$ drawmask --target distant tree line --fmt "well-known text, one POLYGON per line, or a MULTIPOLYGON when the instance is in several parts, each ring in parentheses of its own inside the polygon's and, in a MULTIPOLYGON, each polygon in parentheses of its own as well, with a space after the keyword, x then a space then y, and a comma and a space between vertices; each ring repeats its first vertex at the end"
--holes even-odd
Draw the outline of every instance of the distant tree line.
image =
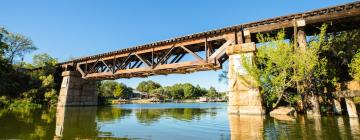
POLYGON ((189 83, 184 83, 182 84, 180 83, 169 86, 162 87, 160 84, 150 80, 146 81, 143 81, 138 85, 136 89, 141 92, 144 92, 150 95, 158 98, 171 99, 193 99, 204 96, 212 98, 220 97, 224 95, 221 93, 217 92, 215 88, 211 86, 208 90, 197 85, 195 86, 189 83))
MULTIPOLYGON (((212 98, 221 97, 225 96, 225 93, 218 92, 213 86, 208 89, 203 88, 199 86, 200 85, 195 86, 189 83, 179 84, 175 84, 171 86, 166 86, 164 87, 157 83, 151 80, 147 80, 149 81, 144 81, 140 82, 136 88, 136 90, 144 94, 148 97, 155 97, 161 99, 195 99, 199 97, 207 97, 212 98)), ((115 81, 104 81, 99 84, 99 94, 100 98, 127 98, 133 94, 134 94, 133 89, 129 87, 122 83, 119 83, 115 81)))

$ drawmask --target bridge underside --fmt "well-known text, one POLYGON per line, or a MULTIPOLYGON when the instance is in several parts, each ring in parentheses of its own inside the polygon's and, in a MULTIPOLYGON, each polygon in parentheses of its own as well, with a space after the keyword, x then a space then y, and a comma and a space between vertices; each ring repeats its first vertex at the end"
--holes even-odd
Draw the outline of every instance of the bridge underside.
POLYGON ((222 63, 227 60, 227 56, 225 53, 226 47, 235 41, 230 39, 225 35, 224 36, 211 38, 203 38, 181 43, 176 43, 155 48, 141 49, 108 57, 100 58, 82 62, 76 63, 76 69, 82 74, 83 78, 90 79, 113 79, 120 78, 143 77, 154 75, 158 75, 174 73, 190 73, 196 71, 204 71, 221 69, 222 63))

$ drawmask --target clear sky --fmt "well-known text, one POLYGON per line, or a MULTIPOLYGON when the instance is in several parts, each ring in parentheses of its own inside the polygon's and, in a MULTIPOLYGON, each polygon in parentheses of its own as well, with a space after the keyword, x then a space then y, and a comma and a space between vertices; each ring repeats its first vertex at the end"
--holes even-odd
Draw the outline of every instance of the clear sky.
MULTIPOLYGON (((166 39, 175 37, 248 22, 310 10, 344 3, 353 2, 354 0, 249 0, 146 0, 46 0, 0 0, 0 26, 3 26, 12 32, 20 33, 31 38, 39 49, 27 57, 26 61, 31 62, 31 55, 41 53, 47 53, 61 61, 74 57, 78 57, 97 54, 166 39)), ((119 79, 118 81, 122 82, 130 86, 135 87, 140 81, 150 79, 158 82, 163 85, 171 85, 175 83, 183 83, 187 82, 200 85, 207 88, 213 86, 217 89, 223 91, 227 91, 227 85, 223 83, 218 83, 218 75, 222 71, 210 71, 183 75, 154 76, 149 78, 119 79)), ((223 68, 227 70, 227 65, 223 68)))

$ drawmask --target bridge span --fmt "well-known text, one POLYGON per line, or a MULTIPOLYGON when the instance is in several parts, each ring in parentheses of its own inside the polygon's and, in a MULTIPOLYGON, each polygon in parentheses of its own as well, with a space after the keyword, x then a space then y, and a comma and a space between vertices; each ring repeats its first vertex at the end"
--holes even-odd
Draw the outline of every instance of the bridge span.
POLYGON ((360 22, 360 1, 346 4, 299 13, 262 20, 223 28, 179 37, 134 47, 96 55, 84 57, 60 63, 63 70, 63 81, 60 93, 58 105, 62 106, 73 105, 96 105, 97 101, 96 94, 96 80, 141 77, 145 77, 155 75, 163 75, 175 73, 189 73, 197 71, 217 70, 222 68, 222 64, 229 59, 229 85, 230 90, 229 97, 229 111, 235 113, 241 113, 260 114, 263 112, 258 87, 250 87, 239 82, 237 70, 240 64, 239 55, 245 53, 255 57, 256 46, 257 40, 255 35, 259 33, 267 33, 274 36, 281 29, 285 29, 287 38, 292 39, 298 36, 306 40, 306 36, 310 36, 319 32, 318 28, 324 23, 328 24, 328 32, 335 32, 349 30, 359 28, 360 22), (184 60, 186 55, 191 56, 192 60, 184 60))

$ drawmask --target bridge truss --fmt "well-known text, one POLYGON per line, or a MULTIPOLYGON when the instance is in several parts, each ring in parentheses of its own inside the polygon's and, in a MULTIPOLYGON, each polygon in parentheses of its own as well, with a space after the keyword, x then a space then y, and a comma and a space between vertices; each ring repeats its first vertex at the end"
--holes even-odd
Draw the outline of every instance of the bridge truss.
POLYGON ((114 79, 121 78, 144 77, 155 75, 161 75, 173 73, 190 73, 196 71, 217 70, 222 68, 222 64, 226 61, 228 57, 225 53, 227 46, 252 42, 257 42, 255 34, 260 33, 265 33, 274 34, 280 29, 286 29, 287 37, 291 39, 296 31, 293 29, 299 29, 304 31, 308 35, 314 35, 319 31, 318 28, 321 24, 326 23, 329 25, 328 32, 334 32, 352 29, 359 29, 360 21, 360 2, 354 2, 348 4, 319 9, 312 11, 267 19, 259 21, 218 29, 175 38, 167 40, 106 53, 80 58, 58 64, 66 70, 74 71, 75 70, 80 72, 83 78, 90 79, 114 79), (298 24, 303 24, 301 28, 297 28, 298 24), (187 58, 193 58, 190 60, 184 60, 187 58), (185 57, 187 55, 192 57, 185 57))

